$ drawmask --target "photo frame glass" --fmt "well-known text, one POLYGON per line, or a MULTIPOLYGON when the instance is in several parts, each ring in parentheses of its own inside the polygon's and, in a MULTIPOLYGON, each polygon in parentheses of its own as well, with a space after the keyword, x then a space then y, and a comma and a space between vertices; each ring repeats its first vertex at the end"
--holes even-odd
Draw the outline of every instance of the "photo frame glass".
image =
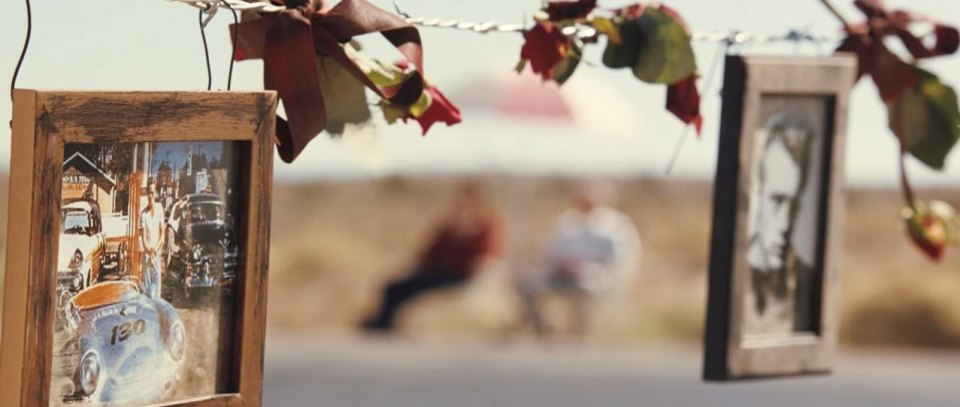
POLYGON ((240 156, 249 143, 241 141, 194 141, 182 142, 100 143, 65 143, 57 260, 56 306, 50 393, 50 406, 135 406, 179 401, 233 392, 234 332, 245 245, 241 220, 245 219, 245 183, 240 156))

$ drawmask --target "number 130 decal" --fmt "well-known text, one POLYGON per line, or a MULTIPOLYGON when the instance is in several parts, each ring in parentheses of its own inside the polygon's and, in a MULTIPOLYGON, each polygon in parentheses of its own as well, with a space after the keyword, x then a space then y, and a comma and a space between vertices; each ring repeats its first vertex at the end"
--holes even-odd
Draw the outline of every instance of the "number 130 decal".
POLYGON ((112 332, 110 345, 114 345, 118 342, 122 342, 128 340, 130 337, 144 333, 146 325, 146 321, 142 319, 131 322, 126 322, 113 326, 112 332))

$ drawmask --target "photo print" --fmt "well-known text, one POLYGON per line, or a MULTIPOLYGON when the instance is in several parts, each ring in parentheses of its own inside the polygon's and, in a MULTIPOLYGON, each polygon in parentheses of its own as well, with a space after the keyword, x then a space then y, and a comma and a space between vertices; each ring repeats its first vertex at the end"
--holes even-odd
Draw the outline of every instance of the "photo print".
POLYGON ((818 230, 821 223, 820 198, 823 185, 823 134, 826 128, 827 103, 823 98, 812 96, 763 96, 759 124, 754 136, 747 225, 748 244, 746 257, 749 270, 750 288, 744 297, 744 333, 749 338, 791 334, 795 332, 815 332, 818 326, 819 304, 819 283, 822 271, 818 253, 818 230))
POLYGON ((52 406, 138 406, 214 395, 228 391, 235 303, 238 275, 243 258, 237 219, 241 219, 240 142, 176 142, 64 144, 61 219, 57 267, 56 306, 50 398, 52 406))

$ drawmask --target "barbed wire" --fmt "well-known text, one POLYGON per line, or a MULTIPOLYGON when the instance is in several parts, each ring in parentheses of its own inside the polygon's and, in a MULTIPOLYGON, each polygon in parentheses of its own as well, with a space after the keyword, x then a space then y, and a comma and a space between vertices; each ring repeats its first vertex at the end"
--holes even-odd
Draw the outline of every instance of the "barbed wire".
MULTIPOLYGON (((782 34, 757 34, 742 32, 738 30, 724 30, 709 32, 697 32, 692 35, 693 42, 724 43, 737 45, 750 44, 764 44, 782 42, 833 43, 843 39, 840 35, 821 35, 815 34, 806 29, 794 29, 782 34)), ((395 0, 394 5, 397 13, 405 18, 408 23, 422 27, 470 31, 483 34, 490 33, 523 33, 527 28, 521 24, 507 24, 494 21, 470 21, 458 19, 445 19, 412 16, 401 9, 399 1, 395 0)), ((266 1, 249 2, 242 0, 169 0, 173 2, 186 4, 204 10, 208 15, 204 25, 208 23, 218 11, 220 6, 226 6, 238 11, 252 11, 260 13, 278 13, 287 9, 266 1)), ((581 25, 563 27, 562 31, 564 35, 586 40, 595 38, 600 34, 593 27, 581 25)))

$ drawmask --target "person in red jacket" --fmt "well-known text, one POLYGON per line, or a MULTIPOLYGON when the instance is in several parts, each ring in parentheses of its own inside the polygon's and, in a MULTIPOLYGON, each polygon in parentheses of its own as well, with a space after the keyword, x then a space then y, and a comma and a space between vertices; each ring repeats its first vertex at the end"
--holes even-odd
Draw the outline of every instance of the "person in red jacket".
POLYGON ((491 260, 501 255, 503 238, 500 218, 489 203, 480 185, 474 182, 466 182, 459 186, 452 202, 435 227, 410 273, 386 285, 383 291, 381 303, 378 312, 363 323, 363 328, 369 331, 389 332, 394 328, 395 318, 404 305, 414 298, 431 291, 460 286, 467 282, 491 260))

